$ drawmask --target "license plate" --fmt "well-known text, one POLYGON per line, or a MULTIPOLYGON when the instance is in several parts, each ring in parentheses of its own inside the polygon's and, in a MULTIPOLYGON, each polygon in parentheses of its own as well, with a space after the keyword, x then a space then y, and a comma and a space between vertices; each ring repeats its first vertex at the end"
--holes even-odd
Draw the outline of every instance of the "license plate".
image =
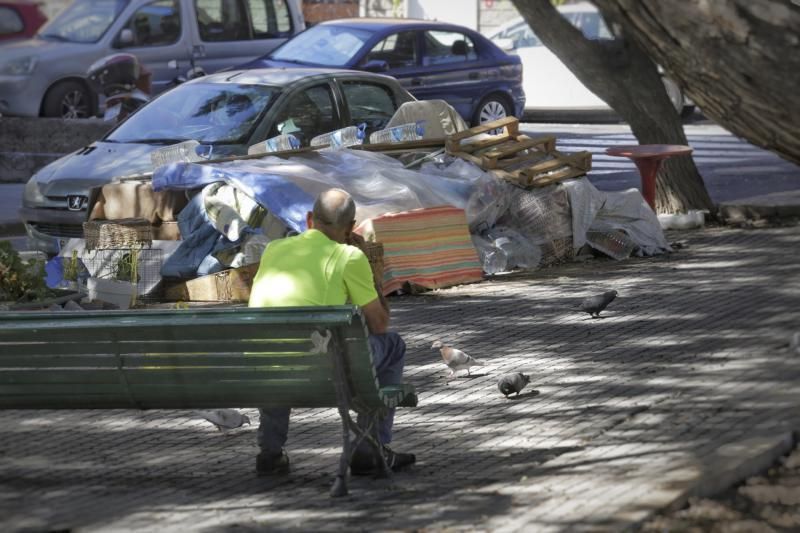
POLYGON ((120 114, 121 108, 121 103, 118 104, 106 109, 104 116, 104 121, 111 121, 115 119, 120 114))

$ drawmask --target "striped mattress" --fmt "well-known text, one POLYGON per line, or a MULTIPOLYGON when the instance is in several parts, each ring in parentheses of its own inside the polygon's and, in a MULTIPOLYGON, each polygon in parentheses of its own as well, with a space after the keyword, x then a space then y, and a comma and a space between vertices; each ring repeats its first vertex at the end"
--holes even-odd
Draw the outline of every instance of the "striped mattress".
POLYGON ((476 251, 471 240, 464 210, 448 206, 441 206, 385 215, 363 222, 356 231, 369 241, 381 242, 384 247, 383 293, 388 294, 401 288, 407 282, 429 289, 440 288, 482 280, 482 268, 476 251))

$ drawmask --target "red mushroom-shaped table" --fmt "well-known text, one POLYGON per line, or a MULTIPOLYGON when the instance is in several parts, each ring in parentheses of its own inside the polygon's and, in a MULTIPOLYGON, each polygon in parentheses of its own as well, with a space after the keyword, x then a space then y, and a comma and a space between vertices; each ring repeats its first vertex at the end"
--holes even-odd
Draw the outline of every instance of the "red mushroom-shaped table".
POLYGON ((640 173, 642 186, 642 195, 655 212, 656 176, 663 160, 673 156, 690 154, 693 150, 690 146, 678 145, 647 144, 645 145, 615 146, 606 149, 606 153, 612 156, 627 157, 634 161, 640 173))

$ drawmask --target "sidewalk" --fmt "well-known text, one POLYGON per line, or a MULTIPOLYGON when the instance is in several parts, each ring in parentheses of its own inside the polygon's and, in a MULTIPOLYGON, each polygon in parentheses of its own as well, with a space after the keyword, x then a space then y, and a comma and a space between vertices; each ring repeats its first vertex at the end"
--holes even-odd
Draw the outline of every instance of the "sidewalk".
MULTIPOLYGON (((393 299, 394 326, 408 341, 407 379, 421 391, 419 407, 398 413, 394 447, 418 453, 418 466, 387 481, 355 478, 348 499, 330 500, 328 490, 338 457, 340 427, 336 410, 297 409, 293 415, 289 446, 293 472, 287 479, 271 480, 254 476, 255 426, 248 426, 224 436, 188 411, 0 411, 0 525, 4 531, 69 529, 117 531, 396 530, 608 531, 633 527, 658 510, 684 502, 690 495, 711 493, 763 468, 792 445, 792 432, 800 429, 800 355, 788 351, 790 335, 800 330, 800 230, 793 226, 754 230, 714 228, 668 235, 687 245, 666 257, 573 264, 417 296, 393 299), (447 369, 429 346, 439 338, 489 363, 470 377, 446 381, 447 369), (597 321, 573 309, 583 296, 615 288, 620 296, 597 321), (513 370, 531 373, 532 383, 519 400, 506 400, 495 387, 499 375, 513 370)), ((258 411, 246 410, 257 426, 258 411)))

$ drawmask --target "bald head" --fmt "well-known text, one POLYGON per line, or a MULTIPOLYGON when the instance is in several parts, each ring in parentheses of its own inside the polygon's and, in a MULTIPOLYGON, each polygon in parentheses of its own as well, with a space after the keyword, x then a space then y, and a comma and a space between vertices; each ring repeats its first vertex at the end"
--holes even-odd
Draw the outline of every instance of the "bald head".
POLYGON ((346 191, 339 189, 329 189, 320 194, 314 204, 312 214, 314 226, 321 230, 328 229, 335 232, 349 232, 354 224, 356 207, 352 198, 346 191))

